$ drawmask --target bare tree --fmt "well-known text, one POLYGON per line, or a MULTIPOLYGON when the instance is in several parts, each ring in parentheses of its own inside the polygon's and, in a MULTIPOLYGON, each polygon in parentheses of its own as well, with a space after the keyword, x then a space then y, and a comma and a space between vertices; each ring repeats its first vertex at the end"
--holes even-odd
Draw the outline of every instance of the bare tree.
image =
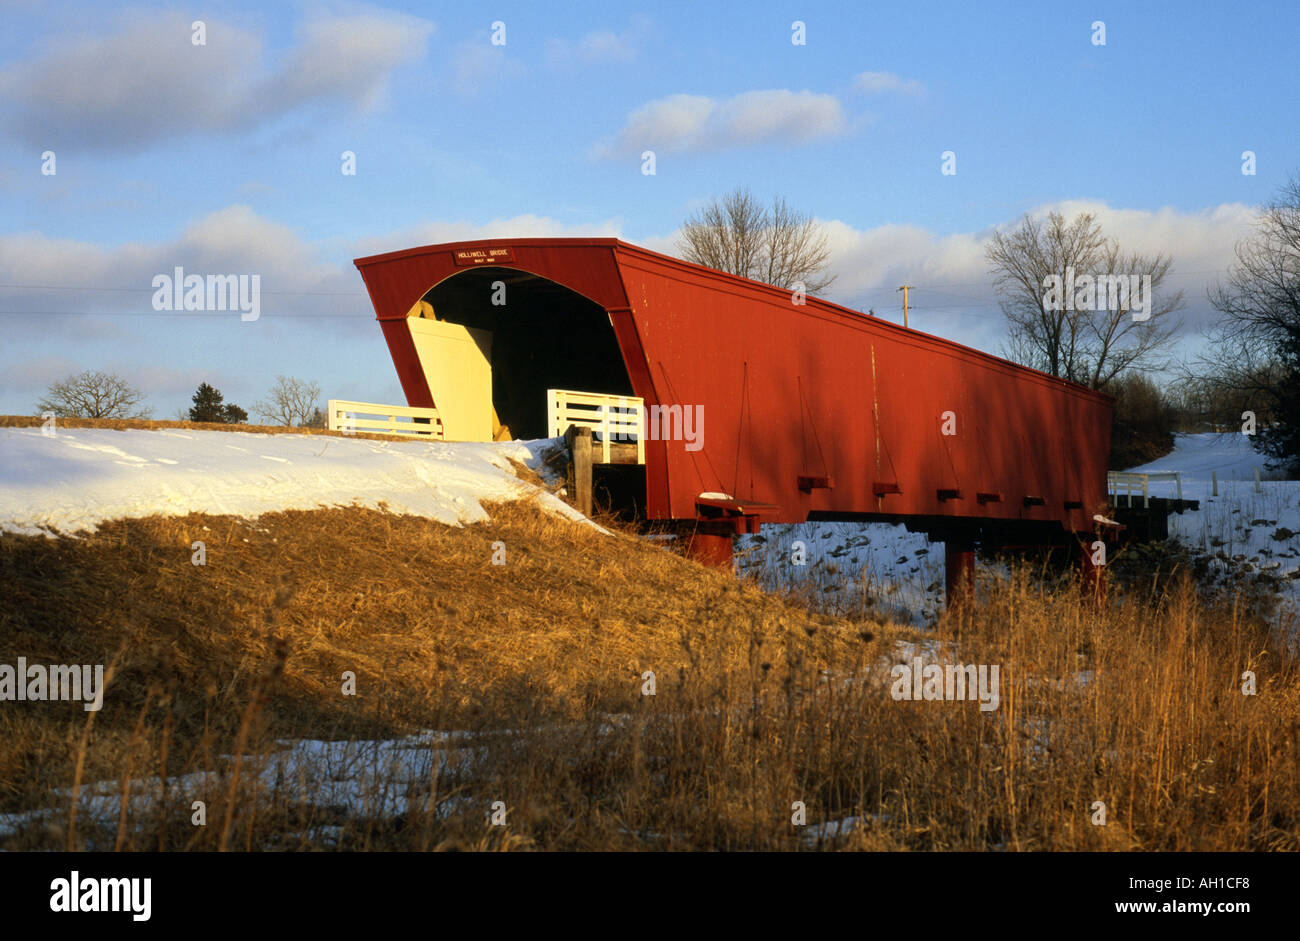
POLYGON ((144 394, 131 386, 119 376, 98 371, 85 371, 50 385, 45 395, 36 405, 38 413, 52 412, 58 417, 140 419, 151 417, 152 409, 139 407, 144 400, 144 394))
POLYGON ((775 197, 770 207, 763 207, 747 189, 738 188, 698 211, 685 222, 677 245, 682 257, 689 261, 786 289, 793 289, 802 284, 805 293, 815 294, 825 290, 835 278, 824 274, 830 255, 825 231, 807 214, 792 209, 782 197, 775 197))
POLYGON ((1168 315, 1182 307, 1182 291, 1166 295, 1159 290, 1172 268, 1172 259, 1162 254, 1151 257, 1123 252, 1116 241, 1106 239, 1092 213, 1080 213, 1069 221, 1054 211, 1043 221, 1026 214, 1015 230, 995 233, 985 251, 1002 297, 1001 307, 1010 327, 1006 351, 1010 358, 1043 371, 1099 389, 1129 369, 1157 366, 1157 356, 1170 345, 1177 325, 1168 315), (1141 319, 1134 315, 1129 286, 1134 275, 1144 284, 1149 277, 1150 292, 1141 319), (1085 276, 1088 287, 1077 295, 1073 277, 1085 276), (1053 278, 1058 278, 1064 298, 1049 290, 1053 278))
POLYGON ((266 400, 254 402, 253 410, 270 424, 283 426, 306 425, 312 418, 320 393, 320 386, 314 382, 308 382, 278 374, 275 386, 271 389, 266 400))
POLYGON ((1143 371, 1133 370, 1123 374, 1107 385, 1104 391, 1115 397, 1115 409, 1112 430, 1109 469, 1119 470, 1143 464, 1168 454, 1174 447, 1174 431, 1179 412, 1175 404, 1143 371))
POLYGON ((1264 450, 1300 472, 1300 174, 1292 177, 1273 201, 1264 207, 1254 233, 1236 246, 1237 263, 1229 270, 1227 284, 1217 284, 1208 292, 1211 303, 1226 316, 1206 353, 1199 362, 1201 377, 1215 395, 1236 403, 1233 407, 1257 411, 1262 422, 1266 412, 1273 425, 1257 440, 1264 450))
POLYGON ((1288 380, 1287 371, 1270 344, 1259 336, 1244 336, 1232 322, 1218 324, 1208 332, 1204 349, 1189 362, 1183 363, 1179 371, 1179 396, 1187 417, 1199 426, 1195 430, 1236 428, 1240 425, 1242 411, 1254 411, 1260 425, 1267 425, 1275 420, 1279 393, 1288 380))

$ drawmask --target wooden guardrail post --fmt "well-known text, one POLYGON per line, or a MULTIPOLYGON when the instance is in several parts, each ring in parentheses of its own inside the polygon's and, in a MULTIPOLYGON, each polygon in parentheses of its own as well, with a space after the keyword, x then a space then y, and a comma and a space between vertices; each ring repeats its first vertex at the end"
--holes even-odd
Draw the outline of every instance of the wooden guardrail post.
POLYGON ((568 471, 569 490, 578 509, 586 516, 590 517, 593 509, 593 485, 592 481, 593 449, 593 433, 590 427, 570 425, 565 434, 566 444, 571 454, 568 471))

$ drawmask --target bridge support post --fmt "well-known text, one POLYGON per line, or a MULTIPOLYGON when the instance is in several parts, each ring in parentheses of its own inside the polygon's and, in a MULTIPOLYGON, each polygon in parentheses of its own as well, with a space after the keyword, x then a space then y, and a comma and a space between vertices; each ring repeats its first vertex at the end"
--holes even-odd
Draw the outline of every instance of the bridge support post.
POLYGON ((961 598, 973 594, 975 557, 973 540, 969 537, 951 535, 945 541, 945 604, 949 608, 960 602, 961 598))
POLYGON ((565 439, 571 455, 568 471, 571 497, 584 515, 590 518, 593 508, 593 433, 590 427, 570 425, 565 434, 565 439))
POLYGON ((686 541, 685 553, 686 557, 709 567, 731 569, 733 565, 733 536, 735 532, 734 524, 727 522, 701 521, 696 524, 695 528, 682 536, 686 541))

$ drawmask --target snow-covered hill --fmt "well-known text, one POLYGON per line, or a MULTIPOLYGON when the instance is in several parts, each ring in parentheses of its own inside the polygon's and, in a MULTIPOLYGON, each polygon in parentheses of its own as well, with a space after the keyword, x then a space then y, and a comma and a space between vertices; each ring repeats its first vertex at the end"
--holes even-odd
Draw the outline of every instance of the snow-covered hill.
MULTIPOLYGON (((1219 480, 1253 480, 1255 470, 1259 470, 1262 475, 1267 475, 1265 456, 1254 449, 1248 436, 1238 433, 1224 434, 1180 434, 1175 436, 1175 446, 1171 453, 1155 461, 1128 470, 1137 473, 1151 473, 1165 471, 1179 471, 1183 475, 1185 488, 1188 480, 1210 482, 1212 472, 1217 473, 1219 480)), ((1184 493, 1189 499, 1196 499, 1194 495, 1184 493)))
POLYGON ((155 514, 180 515, 195 512, 253 517, 267 512, 339 505, 386 506, 391 512, 423 516, 453 525, 487 519, 482 502, 534 497, 548 510, 575 520, 582 517, 561 500, 513 475, 508 459, 531 465, 552 442, 455 443, 377 440, 330 436, 174 429, 148 430, 60 429, 50 437, 39 428, 0 428, 0 530, 30 534, 52 530, 68 532, 91 529, 104 520, 155 514))

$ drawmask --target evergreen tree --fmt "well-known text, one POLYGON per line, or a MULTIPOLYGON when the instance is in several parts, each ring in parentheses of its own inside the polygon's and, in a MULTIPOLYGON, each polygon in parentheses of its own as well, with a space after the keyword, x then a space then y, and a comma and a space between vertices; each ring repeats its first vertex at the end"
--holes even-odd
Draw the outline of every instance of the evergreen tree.
POLYGON ((247 411, 232 403, 225 403, 222 392, 203 381, 192 398, 193 404, 189 411, 189 420, 197 422, 226 423, 233 424, 247 422, 247 411))
POLYGON ((1282 371, 1282 377, 1274 393, 1274 411, 1276 421, 1268 428, 1264 429, 1255 443, 1257 448, 1270 455, 1278 465, 1293 474, 1300 474, 1300 325, 1290 327, 1278 355, 1282 371))
POLYGON ((198 422, 222 422, 224 418, 223 396, 221 392, 207 383, 202 382, 192 398, 193 404, 189 412, 190 421, 198 422))

